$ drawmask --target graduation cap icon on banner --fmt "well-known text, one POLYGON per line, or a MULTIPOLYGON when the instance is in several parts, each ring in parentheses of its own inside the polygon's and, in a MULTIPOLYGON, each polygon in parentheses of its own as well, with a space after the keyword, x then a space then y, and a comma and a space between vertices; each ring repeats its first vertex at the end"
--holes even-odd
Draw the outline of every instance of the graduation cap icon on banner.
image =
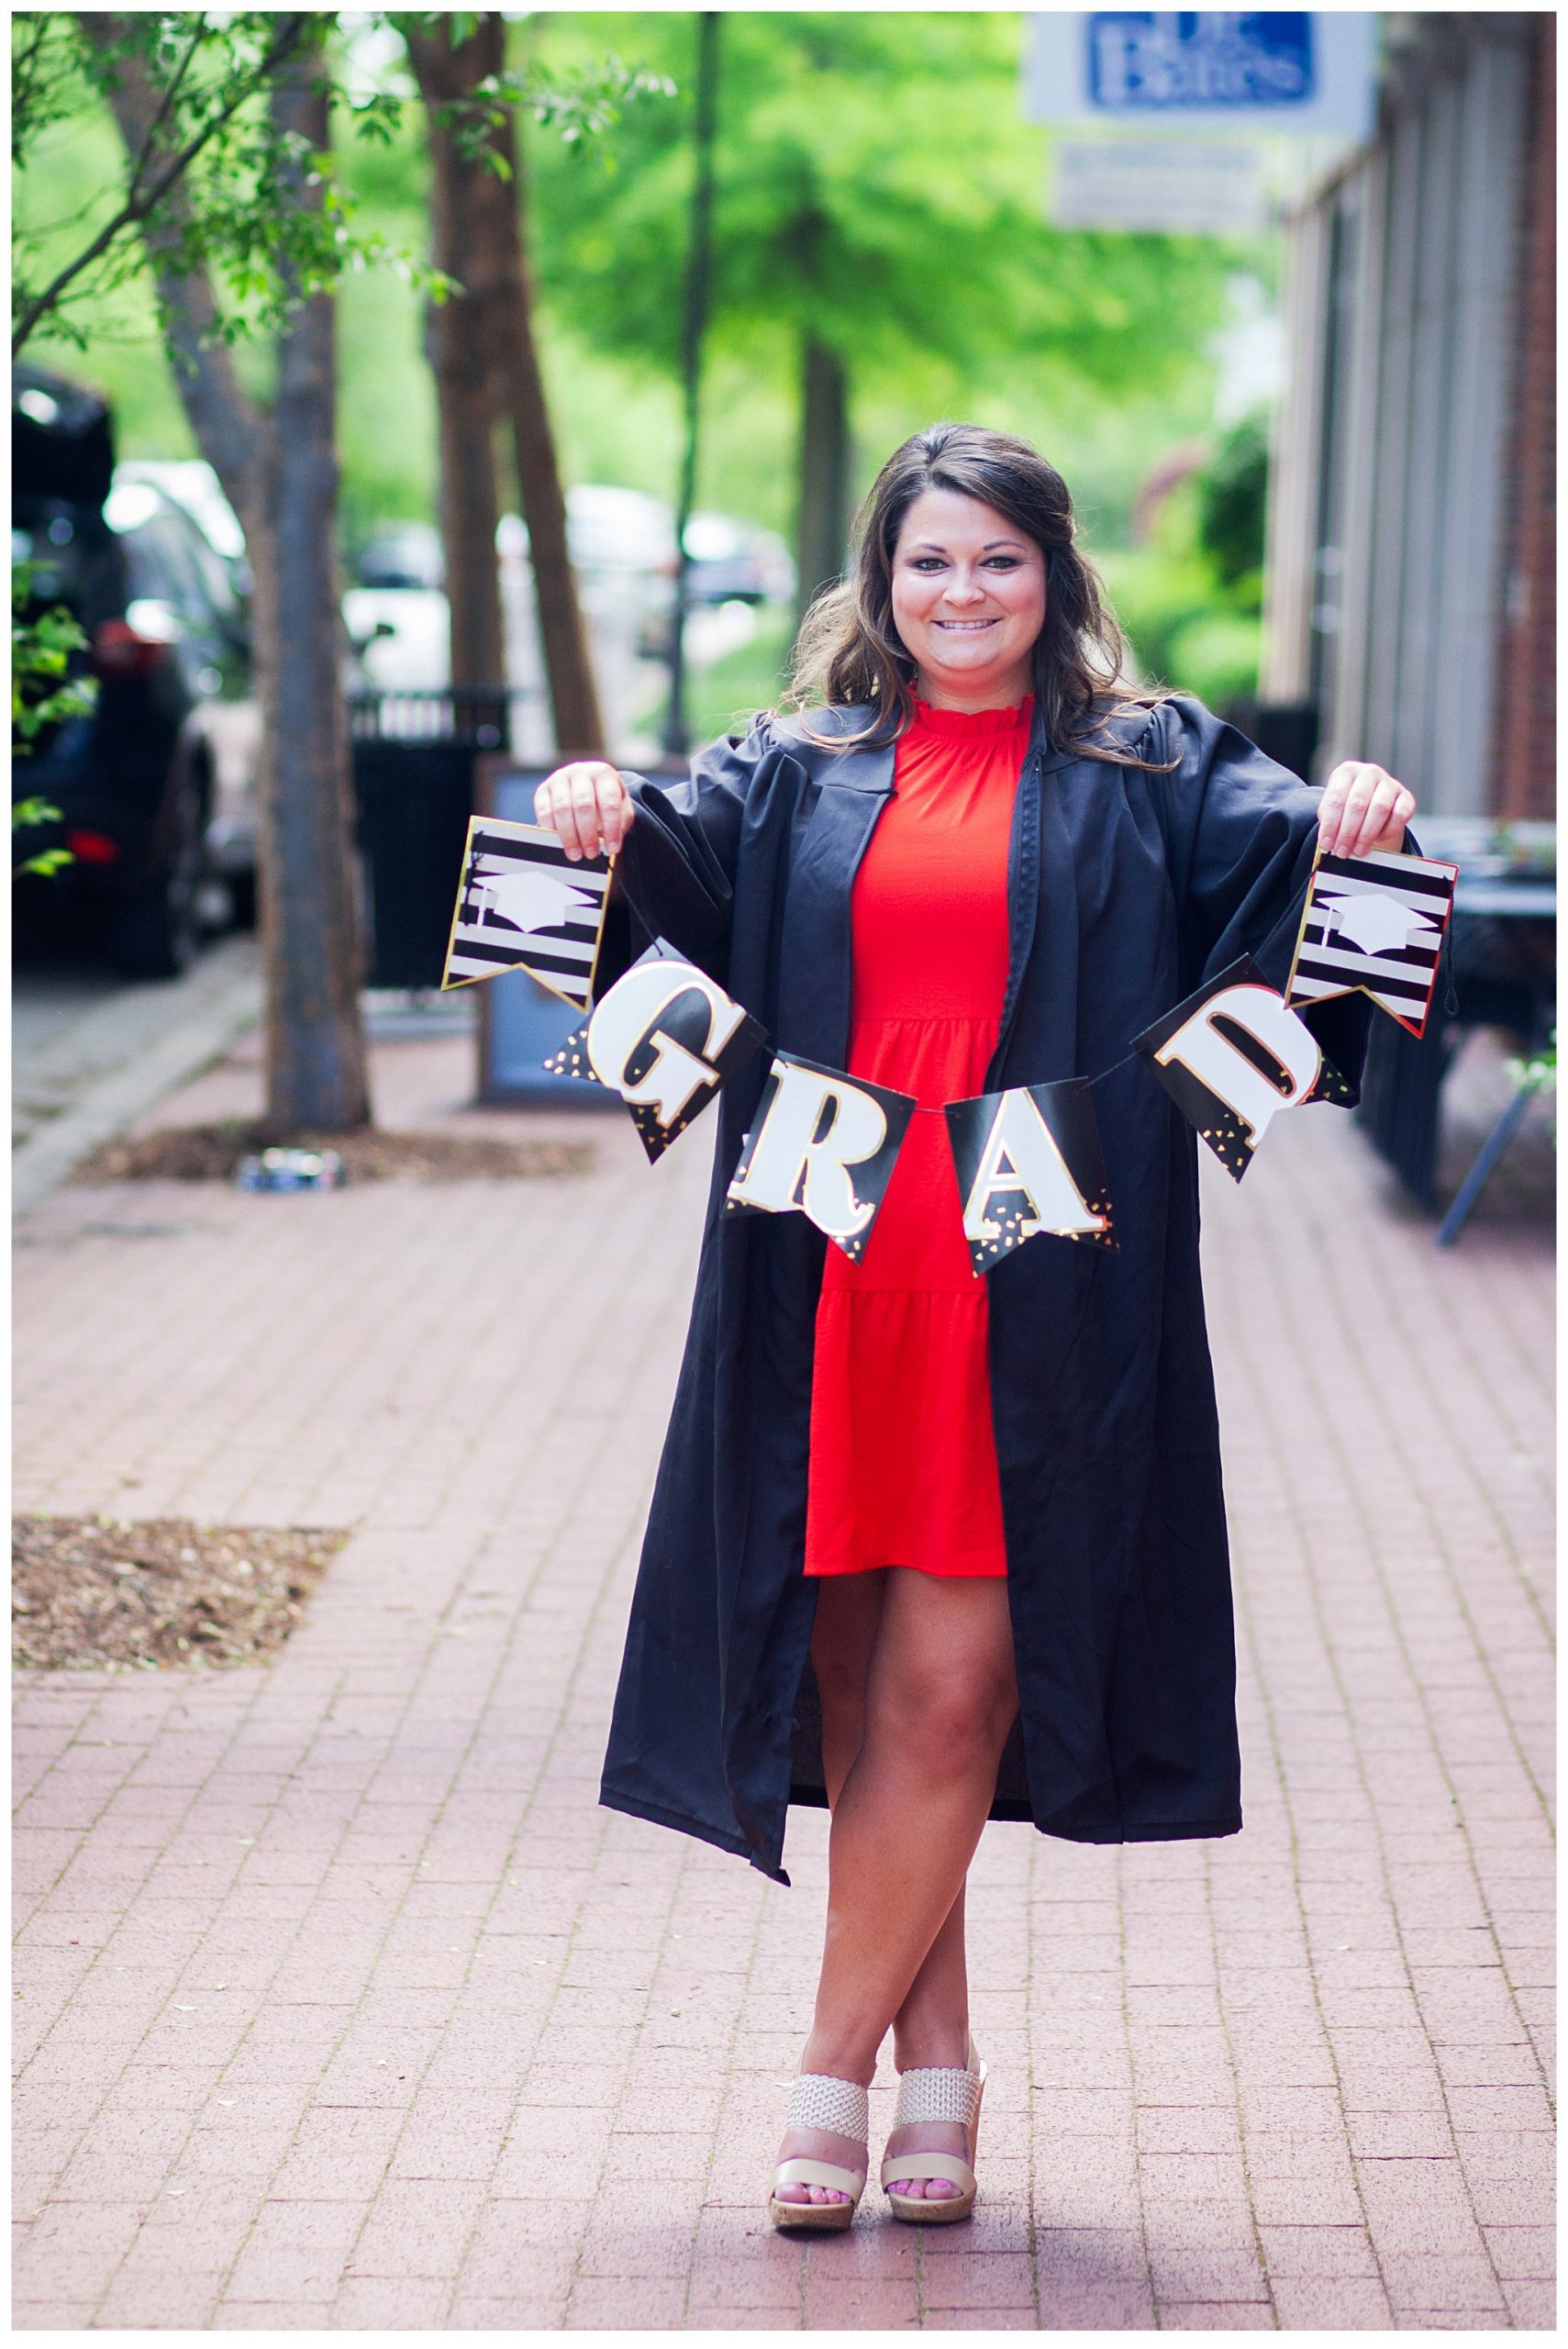
POLYGON ((984 1272, 1037 1235, 1052 1234, 1112 1247, 1112 1213, 1089 1081, 1071 1078, 949 1103, 944 1111, 962 1207, 962 1224, 975 1274, 984 1272))
POLYGON ((470 823, 441 986, 446 990, 522 967, 552 994, 583 1009, 589 1005, 603 930, 611 863, 606 855, 570 862, 557 834, 550 829, 494 817, 473 816, 470 823))
POLYGON ((604 994, 586 1021, 542 1064, 550 1074, 584 1077, 618 1092, 627 1105, 651 1163, 655 1162, 717 1095, 718 1088, 761 1048, 766 1034, 762 1025, 727 995, 709 976, 660 939, 604 994))
POLYGON ((1457 865, 1384 852, 1351 858, 1318 853, 1315 865, 1284 1000, 1292 1006, 1360 990, 1417 1038, 1424 1033, 1458 876, 1457 865))
POLYGON ((882 1203, 916 1104, 916 1099, 788 1053, 776 1052, 726 1197, 726 1212, 802 1212, 854 1263, 860 1263, 882 1203))
POLYGON ((1250 958, 1245 955, 1131 1040, 1153 1074, 1236 1181, 1240 1182, 1272 1119, 1281 1108, 1315 1100, 1352 1104, 1354 1092, 1322 1053, 1316 1038, 1250 958))

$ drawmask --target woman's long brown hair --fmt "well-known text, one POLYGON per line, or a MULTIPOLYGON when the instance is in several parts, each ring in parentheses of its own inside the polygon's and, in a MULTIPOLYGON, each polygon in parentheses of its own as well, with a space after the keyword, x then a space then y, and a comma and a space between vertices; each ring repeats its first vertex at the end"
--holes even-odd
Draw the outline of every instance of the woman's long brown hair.
POLYGON ((926 489, 946 489, 976 499, 1000 514, 1040 547, 1046 572, 1046 617, 1032 652, 1034 697, 1049 745, 1123 764, 1150 765, 1114 741, 1095 738, 1101 721, 1116 707, 1152 707, 1160 696, 1141 695, 1123 682, 1126 646, 1095 572, 1078 548, 1071 496, 1061 475, 1022 439, 976 426, 944 421, 926 428, 901 445, 884 464, 856 518, 851 574, 814 601, 799 633, 785 707, 805 712, 815 706, 872 705, 873 718, 849 741, 883 742, 902 733, 914 718, 916 664, 902 644, 894 623, 891 587, 894 553, 908 507, 926 489))

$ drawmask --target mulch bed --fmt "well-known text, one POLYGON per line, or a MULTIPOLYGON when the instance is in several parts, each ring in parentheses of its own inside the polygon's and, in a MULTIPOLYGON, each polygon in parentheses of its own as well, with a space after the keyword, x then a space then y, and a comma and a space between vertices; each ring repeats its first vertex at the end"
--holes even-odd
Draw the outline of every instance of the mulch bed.
POLYGON ((339 1529, 206 1527, 190 1520, 19 1516, 13 1519, 14 1661, 17 1666, 52 1668, 220 1668, 261 1660, 279 1650, 299 1622, 314 1588, 347 1534, 339 1529))
POLYGON ((79 1184, 158 1179, 194 1182, 230 1182, 243 1159, 270 1146, 336 1151, 350 1182, 399 1179, 435 1184, 464 1180, 573 1176, 590 1173, 595 1161, 594 1145, 586 1141, 512 1141, 498 1137, 373 1130, 342 1135, 277 1131, 261 1120, 230 1119, 205 1125, 161 1130, 139 1137, 116 1139, 103 1145, 79 1164, 72 1179, 79 1184))

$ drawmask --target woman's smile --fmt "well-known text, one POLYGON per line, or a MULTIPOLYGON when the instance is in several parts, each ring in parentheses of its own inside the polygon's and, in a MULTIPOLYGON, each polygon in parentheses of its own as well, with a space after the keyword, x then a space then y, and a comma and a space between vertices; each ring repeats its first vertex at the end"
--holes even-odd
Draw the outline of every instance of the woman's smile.
POLYGON ((973 497, 947 489, 928 489, 910 501, 894 550, 890 587, 894 623, 904 649, 917 665, 917 692, 933 706, 972 709, 1018 704, 1031 688, 1033 650, 1044 621, 1046 599, 1045 561, 1040 544, 1001 513, 973 497))

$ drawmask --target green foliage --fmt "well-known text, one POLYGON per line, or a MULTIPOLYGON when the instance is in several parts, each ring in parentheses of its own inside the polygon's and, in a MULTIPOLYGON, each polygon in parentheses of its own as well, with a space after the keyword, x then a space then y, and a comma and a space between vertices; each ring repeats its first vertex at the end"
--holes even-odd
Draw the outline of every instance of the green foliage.
MULTIPOLYGON (((1531 1093, 1555 1093, 1557 1086, 1557 1036, 1554 1027, 1546 1044, 1535 1053, 1525 1059, 1509 1059, 1506 1063, 1507 1074, 1516 1087, 1524 1086, 1531 1093)), ((1553 1146, 1557 1144, 1557 1121, 1553 1117, 1549 1123, 1548 1130, 1553 1146)))
MULTIPOLYGON (((87 638, 73 616, 63 606, 35 609, 32 603, 32 566, 25 562, 15 566, 12 581, 12 758, 29 756, 38 738, 46 729, 93 710, 98 691, 95 679, 70 674, 72 657, 87 649, 87 638)), ((58 811, 14 816, 14 824, 39 822, 58 811)), ((42 802, 19 802, 24 808, 39 809, 42 802)))
POLYGON ((326 159, 271 121, 266 95, 284 71, 327 71, 319 39, 328 21, 301 14, 157 12, 86 19, 64 11, 17 17, 13 163, 23 181, 44 146, 139 75, 158 101, 150 131, 134 165, 121 154, 116 170, 93 185, 73 215, 44 225, 18 205, 13 233, 13 353, 48 321, 54 338, 85 349, 92 314, 145 272, 144 236, 159 236, 167 267, 178 277, 208 271, 219 293, 218 340, 272 330, 294 306, 329 284, 350 261, 401 260, 353 227, 326 159), (301 178, 326 188, 320 207, 299 205, 293 191, 301 178))
POLYGON ((1252 609, 1261 609, 1270 440, 1264 417, 1254 415, 1242 419, 1223 437, 1198 482, 1197 539, 1223 586, 1233 595, 1252 600, 1252 609))
MULTIPOLYGON (((983 381, 1005 360, 1053 371, 1081 385, 1152 384, 1187 362, 1220 312, 1223 273, 1203 240, 1058 232, 1042 220, 1043 138, 1018 117, 1019 18, 1012 14, 731 13, 724 15, 718 104, 712 332, 716 348, 785 359, 808 329, 853 360, 858 373, 912 364, 951 396, 983 381)), ((582 17, 553 11, 531 20, 525 36, 543 66, 583 60, 605 40, 630 41, 683 88, 679 122, 662 106, 630 115, 617 135, 614 175, 573 174, 570 156, 542 150, 534 161, 535 250, 541 284, 587 340, 673 371, 676 366, 691 170, 689 127, 695 28, 686 14, 582 17)))
POLYGON ((1255 693, 1260 655, 1264 513, 1267 487, 1268 447, 1264 419, 1252 416, 1232 428, 1220 439, 1205 464, 1162 502, 1146 546, 1108 555, 1102 567, 1140 674, 1147 679, 1190 692, 1217 708, 1255 693))
MULTIPOLYGON (((61 846, 41 851, 12 866, 13 879, 27 874, 50 877, 74 861, 72 852, 61 846)), ((12 832, 60 819, 61 811, 44 798, 34 796, 12 803, 12 832)))
MULTIPOLYGON (((47 728, 91 711, 96 697, 96 680, 69 674, 72 657, 86 648, 87 638, 72 616, 61 607, 31 609, 31 565, 17 564, 12 579, 12 760, 29 756, 39 735, 47 728)), ((42 796, 33 796, 12 802, 12 834, 60 819, 61 811, 42 796)), ((49 876, 73 861, 71 851, 60 847, 44 850, 13 866, 13 874, 49 876)))
POLYGON ((1510 1059, 1507 1063, 1507 1073, 1517 1085, 1528 1085, 1530 1091, 1555 1091, 1557 1077, 1557 1036, 1553 1028, 1546 1045, 1527 1059, 1510 1059))
MULTIPOLYGON (((605 132, 621 121, 627 105, 641 97, 674 97, 676 85, 665 75, 626 67, 612 54, 595 63, 584 62, 555 72, 539 65, 482 77, 470 98, 439 109, 442 121, 451 130, 459 151, 469 161, 478 160, 504 180, 512 176, 508 160, 489 142, 510 117, 524 116, 554 131, 566 152, 592 151, 608 168, 610 158, 600 142, 605 132)), ((473 20, 461 17, 454 19, 454 46, 462 46, 455 28, 473 20)), ((399 27, 412 20, 400 15, 388 20, 399 27)), ((419 20, 427 24, 441 20, 434 14, 419 20)))
MULTIPOLYGON (((162 266, 178 278, 206 273, 219 298, 214 339, 227 343, 272 335, 298 304, 336 284, 347 271, 384 267, 439 298, 462 290, 418 258, 417 249, 387 238, 356 206, 332 153, 320 153, 272 120, 267 95, 282 73, 306 70, 328 89, 353 139, 384 149, 395 142, 409 100, 396 85, 344 86, 344 49, 330 14, 157 12, 83 18, 63 12, 17 17, 13 167, 23 182, 46 148, 137 75, 147 80, 158 104, 143 152, 97 182, 73 214, 46 222, 19 204, 13 236, 13 354, 47 322, 53 338, 86 349, 92 317, 146 273, 144 238, 157 234, 162 266), (321 193, 316 206, 297 201, 302 183, 321 193)), ((526 110, 572 149, 592 142, 636 98, 671 93, 663 78, 610 59, 561 72, 528 69, 486 80, 474 100, 440 108, 440 117, 474 153, 509 111, 526 110)))

